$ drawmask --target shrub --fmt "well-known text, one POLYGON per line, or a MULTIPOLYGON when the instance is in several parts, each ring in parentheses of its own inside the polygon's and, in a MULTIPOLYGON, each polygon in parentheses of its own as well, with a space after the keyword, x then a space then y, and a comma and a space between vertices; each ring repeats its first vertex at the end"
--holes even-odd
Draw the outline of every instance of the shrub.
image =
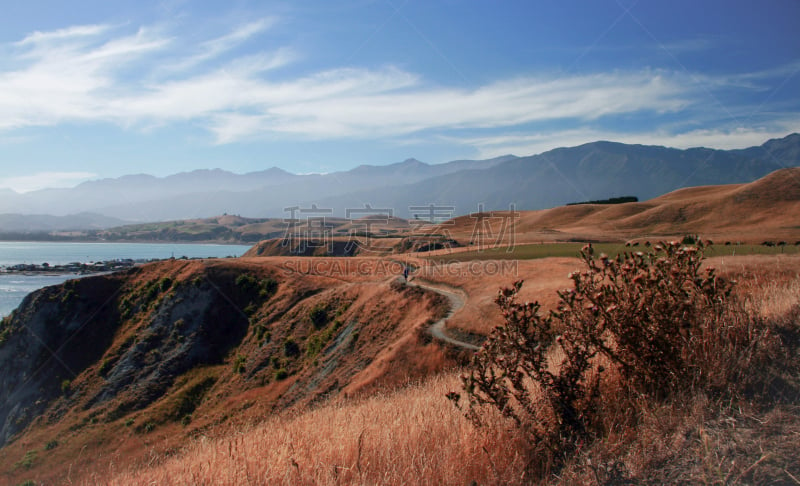
POLYGON ((160 289, 162 292, 167 291, 171 286, 172 288, 173 280, 169 277, 165 277, 160 280, 159 285, 160 289))
POLYGON ((686 235, 682 238, 681 243, 685 245, 693 245, 699 242, 700 242, 700 238, 698 236, 694 235, 686 235))
MULTIPOLYGON (((518 303, 516 298, 523 281, 501 290, 496 300, 506 324, 495 329, 472 361, 471 369, 461 378, 468 401, 466 414, 475 424, 482 425, 486 407, 495 409, 514 422, 532 445, 532 466, 539 474, 558 466, 579 446, 604 433, 600 411, 610 405, 600 398, 605 381, 600 378, 611 374, 617 378, 613 397, 628 403, 618 409, 630 413, 641 398, 662 400, 689 389, 701 389, 713 397, 736 392, 728 389, 737 360, 726 361, 739 350, 748 349, 754 336, 741 326, 722 325, 734 303, 731 296, 732 284, 718 277, 712 267, 701 270, 703 244, 698 239, 696 248, 675 243, 654 245, 651 253, 624 253, 612 260, 605 255, 595 258, 590 244, 581 253, 585 270, 570 274, 573 288, 560 292, 557 310, 543 315, 537 302, 518 303)), ((458 404, 460 394, 447 395, 458 404)))
POLYGON ((236 278, 235 283, 236 286, 242 294, 242 295, 251 300, 256 296, 263 301, 269 300, 268 299, 277 292, 278 282, 270 278, 260 280, 253 276, 248 274, 241 274, 236 278))
POLYGON ((285 339, 283 346, 284 350, 284 355, 287 357, 294 357, 300 355, 300 348, 296 341, 291 336, 285 339))
POLYGON ((244 292, 248 293, 254 291, 258 286, 258 282, 256 278, 251 275, 246 274, 242 274, 237 277, 235 281, 236 286, 240 288, 244 292))
POLYGON ((278 286, 278 282, 270 278, 268 278, 261 281, 261 288, 259 292, 259 296, 263 299, 270 297, 276 293, 278 286))
POLYGON ((325 307, 321 305, 317 305, 310 312, 309 317, 312 323, 316 329, 320 329, 325 326, 328 322, 328 313, 325 307))
POLYGON ((275 371, 275 380, 277 381, 281 381, 285 379, 289 376, 288 372, 285 368, 281 368, 275 371))
POLYGON ((315 357, 325 348, 341 327, 341 321, 335 320, 332 325, 323 330, 319 331, 308 338, 306 345, 306 355, 311 358, 315 357))

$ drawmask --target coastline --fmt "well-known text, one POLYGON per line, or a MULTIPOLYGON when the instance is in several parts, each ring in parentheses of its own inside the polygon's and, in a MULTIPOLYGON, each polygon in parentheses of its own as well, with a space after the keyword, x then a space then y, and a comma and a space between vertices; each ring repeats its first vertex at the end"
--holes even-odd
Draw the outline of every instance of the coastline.
POLYGON ((125 259, 123 260, 112 260, 99 262, 85 263, 81 263, 77 262, 64 265, 34 264, 18 264, 0 267, 0 275, 46 276, 56 276, 68 274, 83 275, 87 275, 108 272, 112 272, 129 269, 139 264, 147 263, 151 261, 157 261, 161 259, 140 260, 125 259))
POLYGON ((202 240, 180 239, 173 240, 165 239, 108 239, 77 237, 45 236, 38 238, 34 235, 8 234, 0 233, 0 242, 5 243, 67 243, 90 244, 168 244, 195 245, 245 246, 251 246, 262 240, 253 241, 218 239, 202 240))
POLYGON ((68 274, 85 275, 107 272, 123 271, 135 266, 151 262, 171 259, 222 258, 239 256, 249 249, 250 245, 237 245, 193 242, 189 243, 146 243, 142 242, 128 243, 102 241, 80 242, 62 242, 0 241, 0 250, 3 258, 0 258, 0 275, 45 276, 52 276, 68 274))

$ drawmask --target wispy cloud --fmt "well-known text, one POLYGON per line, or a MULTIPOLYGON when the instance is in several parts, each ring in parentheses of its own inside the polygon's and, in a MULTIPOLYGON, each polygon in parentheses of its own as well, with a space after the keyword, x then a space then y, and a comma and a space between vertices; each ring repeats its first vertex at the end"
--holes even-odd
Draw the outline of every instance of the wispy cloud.
POLYGON ((299 90, 285 86, 283 91, 293 95, 278 98, 272 97, 273 87, 261 84, 251 94, 262 110, 258 131, 279 132, 309 137, 365 137, 399 135, 428 129, 453 128, 488 128, 507 127, 538 121, 565 119, 596 119, 607 115, 629 113, 645 110, 657 112, 676 111, 687 103, 679 84, 656 73, 643 72, 581 76, 568 79, 522 78, 497 82, 471 90, 440 88, 429 89, 421 86, 411 74, 395 70, 381 72, 353 71, 345 73, 333 87, 325 76, 301 81, 309 90, 299 90))
POLYGON ((89 121, 102 121, 108 119, 107 112, 108 101, 125 88, 124 82, 117 74, 120 68, 129 67, 146 54, 161 49, 168 44, 169 40, 147 29, 139 29, 135 34, 109 39, 98 39, 96 35, 107 30, 108 26, 88 26, 84 28, 76 27, 53 33, 39 33, 26 37, 23 41, 25 49, 19 54, 19 65, 17 69, 0 72, 0 130, 34 126, 47 126, 62 122, 89 121))
POLYGON ((14 44, 22 47, 32 45, 36 45, 49 44, 55 41, 63 42, 72 39, 96 36, 109 30, 111 26, 107 25, 98 24, 96 25, 91 25, 75 26, 48 32, 44 32, 36 31, 28 35, 14 44))
MULTIPOLYGON (((266 18, 250 22, 235 28, 232 32, 222 36, 201 42, 196 53, 190 55, 184 59, 168 65, 164 69, 169 72, 182 72, 201 64, 217 58, 226 53, 236 48, 256 36, 271 28, 277 22, 277 18, 266 18)), ((285 48, 284 53, 289 52, 285 48)))
POLYGON ((97 178, 97 174, 86 172, 41 172, 31 175, 25 176, 11 177, 0 179, 0 188, 4 188, 11 189, 19 193, 24 193, 46 188, 70 187, 87 180, 97 178))
MULTIPOLYGON (((431 84, 416 73, 393 66, 330 69, 315 73, 277 72, 281 68, 291 67, 299 55, 289 46, 274 46, 258 51, 248 43, 274 26, 280 19, 266 18, 234 26, 228 33, 188 46, 176 41, 178 34, 160 28, 143 27, 131 33, 127 26, 97 25, 76 26, 49 32, 33 32, 10 46, 13 55, 5 71, 0 71, 0 130, 71 123, 112 123, 125 127, 149 127, 188 121, 207 130, 213 143, 223 144, 263 137, 289 137, 299 139, 360 139, 378 137, 403 137, 430 131, 434 137, 444 132, 495 130, 517 131, 532 124, 556 122, 569 127, 557 137, 562 143, 583 137, 675 144, 738 144, 770 131, 769 126, 744 131, 715 129, 674 132, 655 125, 647 135, 627 132, 592 132, 600 121, 646 113, 656 120, 660 116, 703 111, 701 99, 712 90, 792 72, 797 66, 784 66, 760 73, 712 77, 657 69, 626 70, 566 75, 533 75, 502 79, 465 89, 431 84)), ((484 155, 523 150, 528 153, 553 141, 554 131, 541 135, 524 135, 505 139, 492 136, 455 138, 474 145, 484 155)), ((682 49, 706 47, 705 41, 690 41, 682 49)))

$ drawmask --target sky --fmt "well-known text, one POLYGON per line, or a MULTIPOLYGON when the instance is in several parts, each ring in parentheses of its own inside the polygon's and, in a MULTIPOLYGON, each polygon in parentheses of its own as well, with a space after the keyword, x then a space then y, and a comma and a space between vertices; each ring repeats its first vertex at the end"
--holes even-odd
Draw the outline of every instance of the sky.
POLYGON ((276 166, 294 173, 327 173, 366 164, 383 165, 413 157, 431 164, 512 154, 521 156, 601 140, 679 147, 744 148, 800 130, 800 1, 688 1, 614 0, 568 1, 436 0, 248 1, 134 0, 96 0, 6 2, 0 21, 0 187, 24 192, 46 187, 70 187, 86 180, 142 173, 164 176, 189 170, 219 168, 242 174, 276 166))

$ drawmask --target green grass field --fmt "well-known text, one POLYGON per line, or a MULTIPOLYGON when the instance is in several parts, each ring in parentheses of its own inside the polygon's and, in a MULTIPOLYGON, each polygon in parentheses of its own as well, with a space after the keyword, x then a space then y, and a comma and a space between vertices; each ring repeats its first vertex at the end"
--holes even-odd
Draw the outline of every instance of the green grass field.
MULTIPOLYGON (((577 257, 584 243, 547 243, 539 244, 516 245, 511 252, 506 248, 496 248, 479 251, 473 251, 434 256, 430 259, 448 262, 457 261, 488 260, 523 260, 553 257, 577 257)), ((706 257, 763 254, 773 255, 778 254, 795 254, 800 253, 800 246, 790 245, 769 247, 760 245, 712 245, 705 250, 706 257)), ((648 251, 648 247, 642 245, 634 247, 627 247, 621 243, 597 243, 593 245, 597 254, 605 253, 612 258, 623 252, 648 251)))

